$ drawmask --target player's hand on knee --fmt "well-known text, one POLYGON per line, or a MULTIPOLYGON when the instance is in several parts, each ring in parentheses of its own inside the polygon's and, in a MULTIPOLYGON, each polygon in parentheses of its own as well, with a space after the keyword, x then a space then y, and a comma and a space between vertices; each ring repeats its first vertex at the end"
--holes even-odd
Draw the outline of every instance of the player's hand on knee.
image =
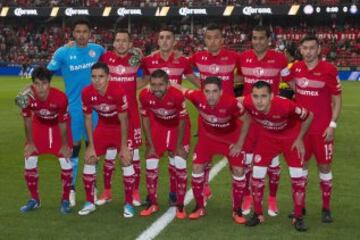
POLYGON ((239 156, 241 152, 242 146, 238 144, 231 144, 230 147, 229 155, 233 157, 237 157, 239 156))
POLYGON ((62 145, 59 151, 59 154, 63 156, 65 158, 70 158, 72 154, 72 148, 70 148, 67 144, 63 144, 65 145, 62 145))
POLYGON ((131 152, 128 147, 122 147, 119 154, 122 162, 124 166, 126 166, 130 165, 132 161, 131 152))
POLYGON ((325 142, 328 142, 333 140, 334 136, 334 128, 330 127, 329 127, 324 131, 323 136, 325 138, 325 142))
POLYGON ((86 150, 85 153, 85 162, 88 164, 95 164, 97 162, 98 158, 95 151, 94 147, 93 147, 89 145, 86 150))
POLYGON ((188 154, 183 145, 177 147, 175 155, 179 156, 185 159, 187 158, 187 154, 188 154))
POLYGON ((33 143, 29 143, 25 145, 24 150, 24 157, 26 158, 30 157, 33 153, 38 152, 38 151, 36 147, 33 143))
POLYGON ((292 150, 296 149, 298 153, 299 158, 303 159, 305 154, 305 149, 304 144, 302 139, 298 139, 298 137, 294 142, 291 148, 291 150, 292 150))

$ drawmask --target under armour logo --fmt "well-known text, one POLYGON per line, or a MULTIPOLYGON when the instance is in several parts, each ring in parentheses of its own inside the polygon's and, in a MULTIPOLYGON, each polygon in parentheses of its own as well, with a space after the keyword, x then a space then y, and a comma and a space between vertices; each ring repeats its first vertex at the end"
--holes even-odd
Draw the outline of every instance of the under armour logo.
POLYGON ((91 101, 96 101, 97 99, 97 97, 96 96, 92 96, 91 99, 91 101))
POLYGON ((71 55, 69 56, 70 60, 74 60, 78 58, 77 57, 76 55, 71 55))
POLYGON ((251 58, 247 58, 246 61, 246 63, 252 63, 252 59, 251 58))

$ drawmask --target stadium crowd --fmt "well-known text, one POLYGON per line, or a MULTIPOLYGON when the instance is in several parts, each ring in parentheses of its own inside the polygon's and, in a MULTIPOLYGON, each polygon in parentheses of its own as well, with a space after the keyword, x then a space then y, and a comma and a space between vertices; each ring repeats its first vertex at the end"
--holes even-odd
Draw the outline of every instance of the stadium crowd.
MULTIPOLYGON (((21 64, 29 62, 46 64, 49 61, 52 54, 56 49, 67 42, 71 39, 71 30, 67 27, 63 27, 62 23, 42 24, 32 24, 32 23, 25 25, 9 24, 3 20, 0 23, 0 62, 16 64, 21 64)), ((320 40, 322 45, 321 57, 333 62, 339 67, 355 67, 360 65, 360 25, 349 23, 339 26, 334 23, 333 25, 320 25, 313 27, 311 31, 315 33, 320 40)), ((177 31, 177 48, 183 51, 185 55, 191 55, 193 52, 204 49, 203 34, 205 30, 203 23, 194 23, 193 34, 191 34, 191 28, 189 24, 181 24, 177 31)), ((305 21, 299 24, 288 26, 274 25, 272 28, 272 47, 282 50, 287 46, 298 43, 301 38, 309 31, 309 26, 305 21)), ((244 22, 239 24, 227 24, 223 26, 223 31, 225 38, 225 43, 227 47, 238 51, 242 51, 250 47, 250 41, 249 34, 253 24, 244 22)), ((157 48, 157 34, 150 30, 149 23, 142 22, 132 26, 132 32, 134 39, 134 45, 141 48, 147 54, 157 48)), ((95 42, 111 48, 112 36, 112 30, 104 26, 93 27, 93 33, 91 41, 95 42)))

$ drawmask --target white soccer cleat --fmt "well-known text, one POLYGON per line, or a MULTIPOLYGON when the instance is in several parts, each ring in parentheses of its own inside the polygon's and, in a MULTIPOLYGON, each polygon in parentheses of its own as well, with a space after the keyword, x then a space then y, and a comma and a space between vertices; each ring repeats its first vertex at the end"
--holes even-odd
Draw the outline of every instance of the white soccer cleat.
POLYGON ((90 214, 90 213, 95 211, 96 209, 96 208, 95 204, 94 204, 90 202, 85 202, 84 206, 78 213, 78 214, 83 216, 86 215, 90 214))
POLYGON ((71 189, 73 190, 70 190, 69 199, 70 203, 70 207, 74 207, 76 204, 76 194, 75 190, 71 189))

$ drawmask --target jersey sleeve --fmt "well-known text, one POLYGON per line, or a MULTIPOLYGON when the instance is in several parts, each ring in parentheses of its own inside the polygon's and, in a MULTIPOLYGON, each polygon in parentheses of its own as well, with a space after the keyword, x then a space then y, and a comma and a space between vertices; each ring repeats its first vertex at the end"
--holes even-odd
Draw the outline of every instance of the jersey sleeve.
POLYGON ((187 115, 188 117, 187 107, 186 109, 186 104, 184 96, 180 93, 178 95, 178 106, 177 106, 179 114, 179 118, 181 118, 181 119, 186 117, 187 115))
POLYGON ((87 114, 91 114, 92 112, 92 107, 90 101, 90 97, 85 90, 84 92, 83 90, 82 95, 82 108, 84 113, 87 114))
POLYGON ((32 117, 32 112, 30 107, 30 103, 26 108, 23 108, 21 113, 24 118, 28 118, 32 117))
POLYGON ((330 65, 329 70, 328 77, 328 81, 327 83, 331 94, 334 95, 340 95, 342 91, 341 87, 341 83, 339 78, 338 75, 337 70, 335 66, 330 65))
POLYGON ((65 50, 65 49, 63 46, 56 51, 52 57, 52 58, 47 67, 50 71, 56 71, 60 69, 63 63, 63 58, 65 50))
POLYGON ((62 99, 61 100, 59 104, 59 120, 60 122, 64 122, 68 120, 69 120, 68 103, 68 101, 65 95, 63 95, 58 99, 62 99))
POLYGON ((280 68, 280 75, 283 81, 287 82, 291 80, 292 79, 290 70, 288 66, 288 61, 285 55, 284 54, 280 54, 279 60, 280 68))
POLYGON ((190 101, 194 104, 196 105, 196 104, 198 97, 197 98, 198 94, 198 90, 194 90, 188 89, 190 90, 186 90, 184 94, 184 97, 190 101))
POLYGON ((309 114, 309 110, 296 104, 296 103, 290 100, 286 99, 286 101, 288 105, 288 114, 292 117, 301 121, 305 121, 308 118, 309 114))
POLYGON ((241 54, 237 53, 236 54, 236 63, 237 75, 239 76, 243 76, 243 74, 241 70, 241 54))
POLYGON ((146 57, 142 59, 142 63, 141 66, 143 70, 143 76, 149 76, 150 74, 148 67, 148 59, 150 58, 146 57))
POLYGON ((231 104, 231 111, 232 115, 238 118, 238 117, 242 116, 245 112, 245 110, 243 104, 242 105, 239 100, 238 102, 234 97, 231 104))
POLYGON ((128 101, 126 96, 123 91, 119 88, 118 89, 116 96, 117 96, 116 103, 117 109, 119 113, 120 113, 124 112, 128 110, 128 101))

